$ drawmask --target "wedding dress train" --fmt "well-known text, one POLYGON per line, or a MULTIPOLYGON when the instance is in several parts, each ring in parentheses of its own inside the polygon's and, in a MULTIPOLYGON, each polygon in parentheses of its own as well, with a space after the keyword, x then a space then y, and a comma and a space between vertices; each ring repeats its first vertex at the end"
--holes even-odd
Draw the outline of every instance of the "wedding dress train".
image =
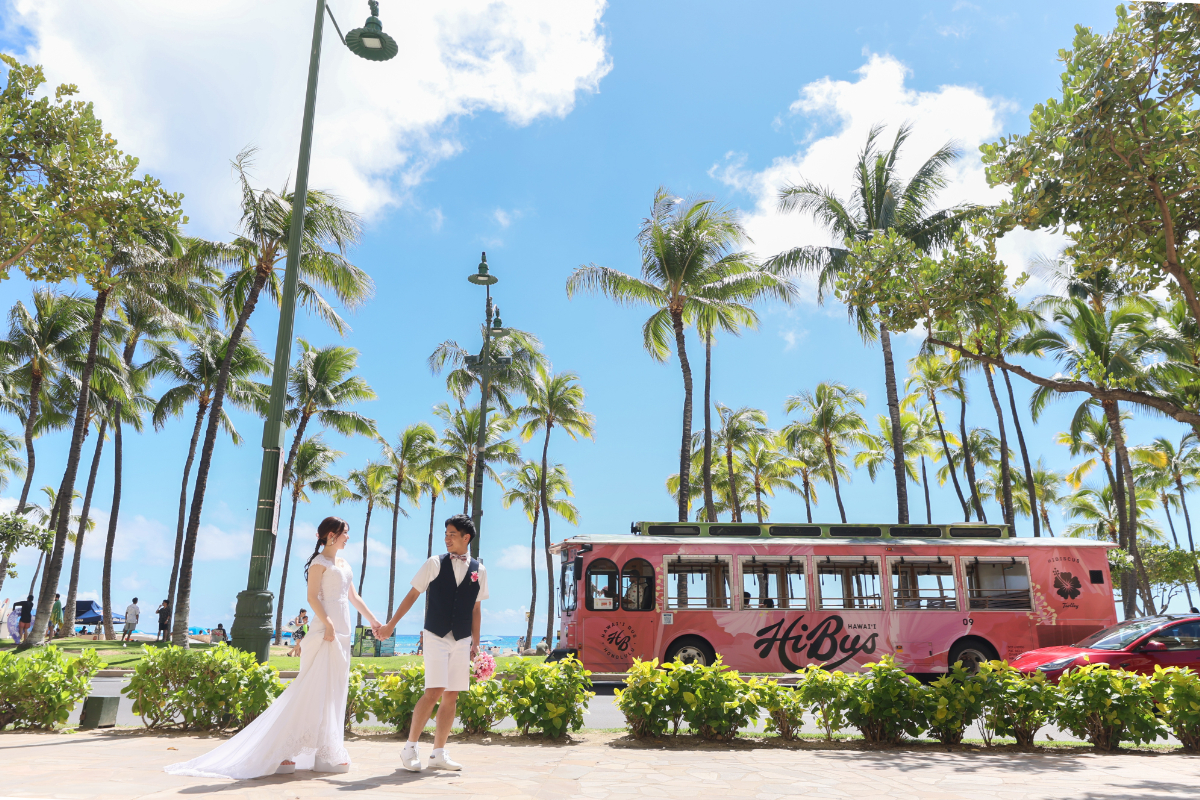
POLYGON ((334 625, 334 641, 326 641, 324 624, 315 620, 303 641, 299 674, 265 712, 233 737, 206 754, 190 761, 166 766, 165 772, 178 775, 248 779, 274 774, 284 760, 296 761, 296 769, 313 769, 315 761, 336 765, 350 762, 350 758, 343 745, 344 719, 349 677, 351 642, 351 621, 348 595, 352 582, 351 570, 344 560, 331 561, 319 554, 312 563, 325 567, 318 597, 334 625))

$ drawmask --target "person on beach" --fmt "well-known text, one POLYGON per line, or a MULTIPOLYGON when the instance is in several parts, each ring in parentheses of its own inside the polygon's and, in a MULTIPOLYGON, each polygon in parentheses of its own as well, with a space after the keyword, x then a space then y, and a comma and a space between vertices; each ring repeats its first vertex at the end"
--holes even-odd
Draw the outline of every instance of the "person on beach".
POLYGON ((16 644, 22 644, 27 637, 31 626, 34 606, 34 597, 31 593, 25 601, 21 601, 14 604, 14 611, 19 611, 18 634, 16 644))
POLYGON ((420 760, 418 740, 430 717, 434 705, 439 702, 433 748, 428 764, 432 768, 460 770, 462 765, 451 760, 446 752, 446 742, 455 717, 458 692, 468 690, 471 663, 478 654, 481 622, 481 602, 488 597, 486 571, 481 563, 467 554, 476 532, 473 522, 466 515, 456 515, 445 521, 446 554, 429 558, 419 569, 411 584, 411 589, 391 619, 375 631, 378 638, 391 637, 396 624, 410 609, 422 593, 426 593, 425 619, 421 638, 425 668, 425 692, 414 709, 408 739, 401 752, 401 765, 408 771, 421 771, 424 767, 420 760))
POLYGON ((301 653, 301 643, 307 632, 308 626, 308 618, 306 609, 301 608, 299 614, 293 621, 295 629, 292 633, 292 646, 286 655, 289 657, 298 657, 301 653))
POLYGON ((56 592, 50 616, 50 621, 47 634, 48 639, 58 638, 62 636, 62 628, 64 620, 62 603, 60 594, 56 592))
POLYGON ((344 746, 345 715, 351 660, 351 606, 357 608, 374 628, 380 623, 354 590, 351 568, 338 554, 349 541, 348 523, 338 517, 327 517, 317 528, 317 547, 306 564, 307 598, 314 614, 310 634, 301 653, 299 674, 262 714, 233 737, 201 757, 165 767, 166 772, 177 775, 230 778, 242 780, 309 769, 325 773, 344 773, 350 770, 350 757, 344 746))
POLYGON ((132 602, 127 608, 125 612, 125 620, 122 638, 123 643, 131 642, 131 636, 135 631, 140 615, 140 609, 138 605, 138 598, 134 597, 132 602))
POLYGON ((169 638, 171 615, 170 605, 168 600, 164 599, 156 611, 158 619, 158 628, 155 642, 160 641, 167 642, 169 638))

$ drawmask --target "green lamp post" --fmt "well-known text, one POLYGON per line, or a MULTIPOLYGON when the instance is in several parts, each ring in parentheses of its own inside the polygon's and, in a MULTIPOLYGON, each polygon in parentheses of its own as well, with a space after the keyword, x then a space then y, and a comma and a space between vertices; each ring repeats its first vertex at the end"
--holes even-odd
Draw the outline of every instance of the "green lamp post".
POLYGON ((476 529, 476 534, 471 543, 471 555, 478 559, 480 548, 482 497, 485 467, 484 451, 486 443, 486 432, 491 373, 494 366, 506 366, 511 364, 511 356, 491 356, 491 339, 505 336, 507 332, 503 327, 499 314, 499 308, 494 306, 490 293, 490 287, 498 282, 498 278, 490 274, 486 259, 486 253, 483 253, 476 273, 467 276, 469 283, 486 287, 485 321, 483 345, 479 356, 469 356, 465 359, 467 367, 479 373, 481 385, 481 397, 479 421, 475 450, 475 462, 472 491, 472 512, 471 517, 476 529))
MULTIPOLYGON (((273 595, 268 588, 277 530, 282 477, 281 458, 285 426, 283 420, 293 332, 300 252, 302 246, 312 135, 324 19, 327 13, 341 37, 340 29, 324 0, 317 0, 291 221, 268 413, 262 441, 263 453, 253 542, 246 590, 238 594, 231 636, 233 646, 255 654, 259 662, 267 662, 273 629, 273 595)), ((370 60, 380 61, 392 58, 398 51, 397 42, 382 31, 376 0, 369 0, 370 15, 363 28, 352 30, 342 41, 355 54, 370 60)))

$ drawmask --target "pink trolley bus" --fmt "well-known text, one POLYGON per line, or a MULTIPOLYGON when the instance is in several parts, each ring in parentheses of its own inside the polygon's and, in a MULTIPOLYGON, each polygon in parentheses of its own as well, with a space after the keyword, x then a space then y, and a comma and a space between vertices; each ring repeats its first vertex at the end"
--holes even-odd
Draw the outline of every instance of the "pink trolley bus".
POLYGON ((960 659, 970 668, 985 659, 1012 658, 1032 648, 1072 643, 1117 621, 1107 554, 1114 544, 1076 539, 1014 538, 1006 526, 962 523, 943 525, 850 525, 639 522, 632 525, 632 535, 578 535, 553 546, 562 563, 560 641, 551 657, 575 654, 587 668, 599 672, 624 672, 634 658, 712 662, 719 653, 727 665, 746 672, 790 672, 814 663, 851 672, 890 653, 912 673, 939 673, 960 659))

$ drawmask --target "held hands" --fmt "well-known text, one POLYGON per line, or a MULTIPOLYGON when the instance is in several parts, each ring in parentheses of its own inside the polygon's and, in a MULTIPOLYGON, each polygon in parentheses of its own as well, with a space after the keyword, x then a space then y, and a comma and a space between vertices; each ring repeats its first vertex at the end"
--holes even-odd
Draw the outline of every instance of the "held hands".
POLYGON ((394 625, 390 624, 381 624, 377 622, 371 628, 376 639, 385 639, 390 638, 394 629, 394 625))

